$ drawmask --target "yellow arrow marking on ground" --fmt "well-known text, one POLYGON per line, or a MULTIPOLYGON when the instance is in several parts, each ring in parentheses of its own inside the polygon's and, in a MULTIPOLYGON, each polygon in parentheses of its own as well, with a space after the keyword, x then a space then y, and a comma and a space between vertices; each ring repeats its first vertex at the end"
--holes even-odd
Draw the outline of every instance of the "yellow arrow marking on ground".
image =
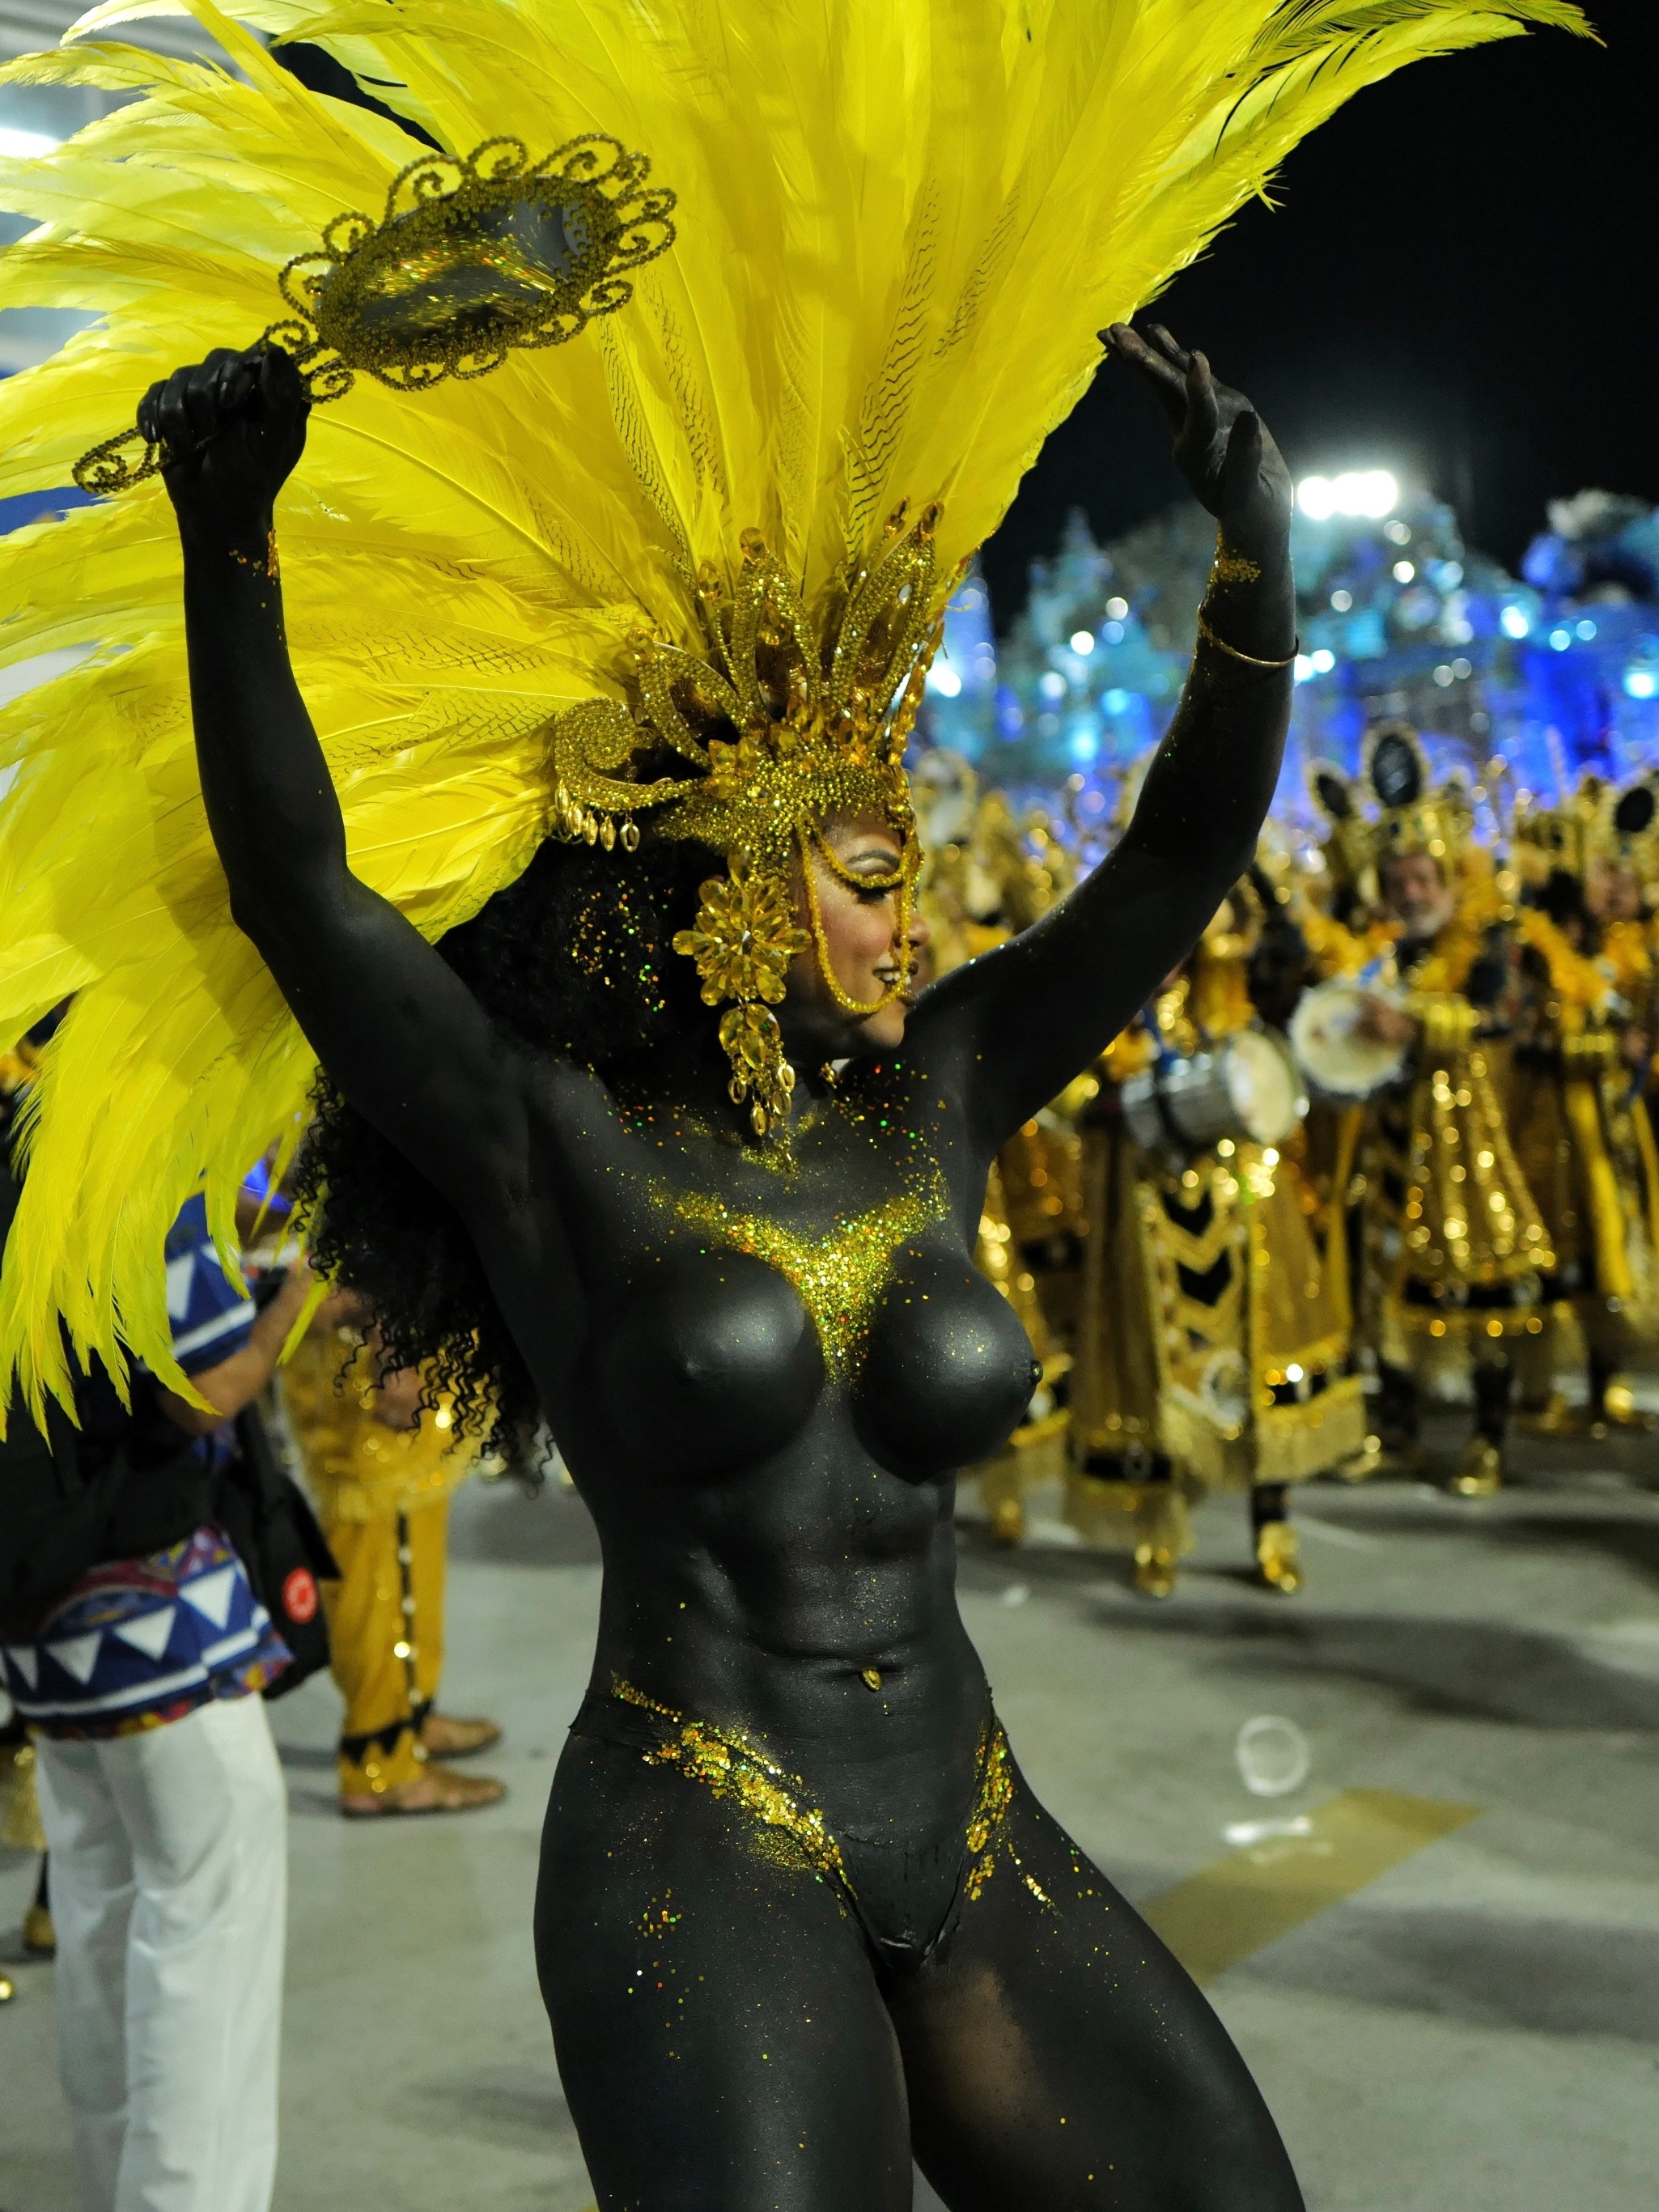
POLYGON ((1311 1815, 1310 1834, 1271 1838, 1243 1849, 1162 1893, 1143 1909, 1143 1917, 1199 1982, 1212 1979, 1358 1890, 1429 1844, 1442 1839, 1478 1816, 1483 1808, 1379 1790, 1355 1790, 1342 1793, 1311 1815))

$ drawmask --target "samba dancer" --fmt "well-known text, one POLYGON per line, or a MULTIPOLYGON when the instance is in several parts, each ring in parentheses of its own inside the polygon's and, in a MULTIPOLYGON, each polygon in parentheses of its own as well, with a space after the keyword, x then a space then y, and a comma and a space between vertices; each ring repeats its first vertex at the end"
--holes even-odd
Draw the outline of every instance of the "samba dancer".
MULTIPOLYGON (((87 976, 59 1057, 157 1054, 127 1152, 211 1198, 295 1110, 308 1062, 273 984, 321 1061, 322 1265, 365 1296, 397 1360, 434 1356, 461 1418, 542 1403, 599 1528, 606 1567, 595 1677, 556 1778, 538 1911, 542 1967, 568 2102, 602 2202, 751 2209, 908 2204, 913 2148, 955 2212, 1088 2203, 1287 2212, 1300 2201, 1282 2146, 1236 2051, 1189 1981, 1036 1805, 1014 1768, 954 1601, 951 1471, 994 1449, 1030 1397, 1030 1345, 968 1254, 993 1154, 1100 1050, 1192 942, 1249 858, 1275 780, 1294 654, 1287 476, 1253 412, 1164 337, 1121 325, 1267 178, 1304 129, 1410 56, 1510 30, 1526 0, 1442 0, 1358 38, 1348 15, 1234 0, 1197 11, 969 0, 638 9, 618 0, 442 0, 342 19, 301 0, 284 11, 450 149, 418 157, 385 118, 307 95, 220 10, 237 77, 94 52, 94 81, 161 84, 34 169, 54 215, 3 258, 39 295, 47 264, 104 316, 20 404, 125 481, 100 414, 141 358, 163 376, 140 416, 179 514, 185 595, 150 499, 66 522, 14 633, 98 643, 94 666, 34 690, 0 838, 42 848, 19 908, 87 976), (1190 681, 1126 839, 1074 896, 1013 942, 909 999, 915 854, 902 757, 951 580, 1093 371, 1106 321, 1114 346, 1160 396, 1186 477, 1224 534, 1190 681), (282 340, 166 375, 160 349, 223 343, 289 228, 376 203, 386 218, 337 217, 289 299, 321 409, 307 452, 305 386, 282 340), (206 830, 179 744, 181 618, 206 830), (423 1230, 428 1266, 385 1280, 394 1218, 423 1230), (65 855, 56 802, 71 769, 86 829, 65 855), (595 125, 627 118, 673 190, 595 125), (590 136, 532 155, 550 116, 590 136)), ((75 1176, 100 1103, 53 1073, 0 1302, 0 1345, 33 1390, 60 1382, 49 1316, 66 1300, 99 1344, 132 1311, 141 1352, 160 1336, 143 1209, 75 1176)))
MULTIPOLYGON (((1286 472, 1253 411, 1165 335, 1114 328, 1110 343, 1159 398, 1193 491, 1218 518, 1226 550, 1185 699, 1115 855, 1044 921, 905 1006, 915 942, 902 775, 830 752, 798 796, 757 749, 753 800, 694 786, 697 843, 653 840, 631 856, 550 844, 507 903, 570 901, 607 981, 627 956, 609 943, 631 920, 648 959, 744 804, 802 809, 801 902, 773 926, 788 970, 780 1014, 794 1085, 759 1089, 792 1136, 775 1165, 741 1148, 725 1081, 677 992, 651 1057, 617 1054, 603 1080, 576 1060, 521 1055, 447 963, 345 869, 337 807, 290 671, 264 553, 275 496, 304 445, 305 398, 284 356, 222 356, 178 374, 144 404, 179 517, 202 786, 236 908, 345 1093, 460 1210, 601 1531, 609 1573, 594 1681, 555 1783, 540 1909, 541 1965, 566 2087, 602 2195, 638 2197, 696 2141, 713 2172, 750 2170, 750 2075, 763 2039, 773 2107, 813 2150, 813 2202, 895 2202, 911 2145, 954 2202, 1068 2203, 1082 2161, 1151 2197, 1263 2207, 1299 2203, 1284 2150, 1237 2054, 1185 1976, 1031 1798, 1003 1741, 951 1597, 948 1468, 984 1455, 1024 1410, 1033 1377, 1024 1333, 965 1259, 990 1158, 1111 1036, 1237 873, 1272 793, 1288 712, 1292 634, 1286 472), (1031 2053, 1026 2085, 988 2132, 960 2074, 969 2045, 1011 2033, 1031 2053), (672 1898, 649 1944, 696 2012, 617 2004, 617 1961, 639 1949, 641 1899, 672 1898), (1118 2063, 1154 2063, 1158 2086, 1133 2113, 1096 2091, 1118 2063), (778 1549, 757 1554, 753 1482, 763 1473, 778 1549), (768 1869, 744 1849, 757 1817, 781 1830, 781 1856, 768 1869), (720 1527, 744 1497, 742 1557, 726 1557, 720 1527), (761 1745, 787 1747, 811 1781, 786 1781, 761 1745), (905 2052, 905 2115, 878 1995, 905 2052), (860 1925, 879 1972, 866 1983, 850 1930, 860 1925), (1097 1983, 1087 1963, 1106 1941, 1114 1978, 1097 1983), (811 1071, 858 1054, 833 1085, 811 1071), (734 1604, 758 1640, 725 1625, 734 1604)), ((709 982, 731 967, 714 879, 683 938, 709 982)), ((349 1262, 349 1196, 332 1175, 321 1256, 349 1262)), ((757 576, 781 622, 787 586, 766 568, 757 576)), ((653 965, 652 993, 675 993, 678 977, 653 965)))
POLYGON ((324 1586, 331 1670, 345 1703, 337 1770, 342 1813, 353 1819, 481 1809, 505 1796, 504 1784, 489 1777, 453 1774, 443 1762, 475 1754, 501 1740, 497 1723, 437 1712, 434 1706, 443 1664, 447 1526, 451 1496, 474 1468, 476 1445, 455 1431, 453 1400, 420 1369, 385 1370, 374 1333, 362 1328, 359 1303, 339 1292, 327 1300, 278 1378, 283 1404, 340 1578, 324 1586))
MULTIPOLYGON (((1379 725, 1368 740, 1368 773, 1380 809, 1365 825, 1379 896, 1380 919, 1362 939, 1328 923, 1316 943, 1327 967, 1347 973, 1359 987, 1358 1033, 1389 1073, 1370 1083, 1358 1148, 1363 1284, 1358 1317, 1378 1368, 1377 1431, 1384 1446, 1414 1464, 1423 1387, 1462 1382, 1473 1391, 1475 1426, 1450 1479, 1456 1495, 1483 1496, 1500 1487, 1514 1382, 1514 1341, 1542 1333, 1542 1282, 1553 1262, 1547 1233, 1513 1152, 1492 1048, 1511 1027, 1518 1002, 1514 907, 1485 852, 1472 844, 1468 798, 1456 783, 1433 791, 1420 745, 1401 724, 1379 725)), ((1307 1060, 1319 1042, 1320 1002, 1310 992, 1291 1031, 1307 1060)))
POLYGON ((1651 957, 1640 927, 1642 868, 1653 833, 1655 794, 1644 783, 1620 793, 1589 777, 1559 807, 1525 809, 1516 820, 1515 862, 1528 887, 1516 921, 1524 947, 1512 1061, 1510 1126, 1516 1154, 1548 1230, 1554 1265, 1542 1285, 1547 1301, 1575 1315, 1587 1353, 1588 1391, 1583 1416, 1568 1408, 1555 1380, 1555 1327, 1544 1333, 1542 1372, 1525 1395, 1530 1425, 1546 1434, 1619 1425, 1644 1427, 1625 1370, 1651 1357, 1659 1334, 1659 1162, 1643 1095, 1654 1039, 1655 981, 1651 957))
MULTIPOLYGON (((1066 1516, 1090 1542, 1133 1551, 1135 1586, 1148 1596, 1168 1597, 1192 1538, 1188 1505, 1209 1488, 1249 1490, 1255 1565, 1265 1586, 1290 1595, 1302 1586, 1297 1534, 1288 1518, 1290 1486, 1350 1461, 1363 1448, 1365 1426, 1360 1379, 1348 1370, 1349 1321, 1340 1216, 1328 1251, 1303 1164, 1297 1083, 1285 1051, 1263 1033, 1251 988, 1267 996, 1265 954, 1285 927, 1271 884, 1259 873, 1235 887, 1187 961, 1104 1056, 1102 1101, 1085 1115, 1085 1210, 1090 1226, 1072 1396, 1072 1462, 1066 1475, 1066 1516), (1195 1127, 1196 1100, 1176 1102, 1168 1088, 1170 1068, 1206 1077, 1205 1116, 1233 1132, 1197 1143, 1181 1126, 1195 1127), (1241 1119, 1217 1058, 1243 1040, 1255 1048, 1241 1082, 1252 1103, 1241 1119)), ((1289 964, 1298 970, 1304 957, 1298 940, 1289 964)))
MULTIPOLYGON (((998 1454, 963 1474, 975 1482, 995 1542, 1013 1547, 1025 1536, 1025 1494, 1057 1478, 1062 1468, 1085 1236, 1077 1111, 1098 1085, 1085 1075, 1015 1132, 991 1165, 975 1248, 975 1262, 1009 1303, 1026 1331, 1041 1375, 1024 1416, 998 1454)), ((1040 811, 1017 820, 1000 791, 981 791, 975 772, 959 757, 941 750, 930 756, 917 777, 923 799, 919 829, 925 857, 918 902, 930 934, 920 963, 930 981, 1003 943, 1035 922, 1073 886, 1077 865, 1040 811)))

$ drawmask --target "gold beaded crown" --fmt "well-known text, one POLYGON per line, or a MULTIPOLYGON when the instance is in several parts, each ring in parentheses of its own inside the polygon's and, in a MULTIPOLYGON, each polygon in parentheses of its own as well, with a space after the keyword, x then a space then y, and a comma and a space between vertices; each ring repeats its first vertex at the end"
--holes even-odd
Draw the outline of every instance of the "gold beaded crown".
POLYGON ((1380 812, 1370 830, 1375 861, 1379 867, 1389 859, 1425 854, 1449 868, 1461 856, 1473 830, 1473 811, 1467 790, 1453 779, 1436 791, 1431 787, 1429 764, 1417 734, 1404 722, 1390 721, 1376 724, 1368 733, 1364 750, 1364 772, 1379 803, 1380 812))
POLYGON ((783 999, 791 959, 811 945, 830 994, 847 1012, 867 1017, 907 990, 914 965, 908 931, 921 853, 902 761, 939 631, 933 613, 935 505, 908 528, 902 503, 889 519, 880 550, 855 569, 817 635, 800 592, 757 530, 744 532, 738 579, 729 592, 709 563, 700 574, 696 599, 707 651, 700 655, 640 633, 633 639, 622 672, 629 701, 588 700, 557 716, 552 726, 555 835, 635 851, 640 841, 637 812, 661 808, 656 834, 706 843, 727 856, 729 875, 704 882, 696 926, 676 935, 674 950, 696 960, 708 1005, 726 1003, 720 1037, 732 1065, 731 1091, 760 1135, 786 1117, 794 1081, 773 1007, 783 999), (857 1001, 839 985, 830 957, 817 892, 815 858, 861 888, 899 891, 896 980, 874 1002, 857 1001), (865 811, 884 814, 900 835, 904 857, 890 877, 847 876, 822 830, 830 817, 865 811), (687 776, 647 772, 665 751, 697 771, 687 776), (794 890, 798 865, 811 931, 797 924, 794 890))
POLYGON ((1516 859, 1524 875, 1541 881, 1555 869, 1583 879, 1595 860, 1601 859, 1631 868, 1644 883, 1651 880, 1659 864, 1655 832, 1659 807, 1652 785, 1643 781, 1619 793, 1593 772, 1583 775, 1577 790, 1555 807, 1529 806, 1517 809, 1515 828, 1516 859))

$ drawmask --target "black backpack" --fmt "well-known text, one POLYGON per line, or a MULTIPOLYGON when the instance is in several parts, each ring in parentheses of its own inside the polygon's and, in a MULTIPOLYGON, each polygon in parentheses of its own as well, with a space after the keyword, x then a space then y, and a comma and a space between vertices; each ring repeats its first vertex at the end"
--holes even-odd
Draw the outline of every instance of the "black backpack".
POLYGON ((330 1644, 319 1586, 322 1581, 339 1578, 339 1571, 306 1497, 280 1462, 258 1409, 249 1407, 235 1421, 241 1456, 222 1471, 213 1517, 241 1558, 253 1589, 292 1653, 294 1662, 264 1692, 268 1698, 280 1698, 329 1663, 330 1644))
MULTIPOLYGON (((15 1405, 0 1455, 0 1637, 27 1638, 88 1569, 109 1560, 140 1557, 179 1542, 206 1522, 222 1528, 241 1560, 253 1590, 293 1655, 293 1662, 266 1693, 279 1698, 329 1663, 329 1646, 319 1585, 339 1572, 304 1494, 278 1461, 257 1411, 249 1407, 235 1421, 240 1455, 216 1472, 207 1468, 180 1431, 176 1450, 158 1457, 142 1420, 130 1416, 123 1432, 111 1436, 99 1401, 112 1390, 106 1378, 76 1392, 79 1429, 53 1401, 48 1407, 46 1436, 15 1405)), ((133 1376, 135 1401, 141 1399, 149 1378, 133 1376)))

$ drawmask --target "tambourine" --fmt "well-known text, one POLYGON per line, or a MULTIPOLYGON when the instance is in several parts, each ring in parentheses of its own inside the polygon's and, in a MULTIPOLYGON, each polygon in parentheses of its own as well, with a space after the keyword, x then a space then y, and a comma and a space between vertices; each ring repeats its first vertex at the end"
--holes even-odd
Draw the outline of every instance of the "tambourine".
MULTIPOLYGON (((625 274, 666 252, 675 240, 672 191, 644 185, 650 161, 605 134, 584 134, 532 163, 523 141, 504 136, 487 140, 466 158, 433 152, 409 164, 392 180, 380 219, 352 210, 335 216, 322 233, 322 249, 296 255, 276 279, 293 316, 270 324, 258 341, 291 353, 314 404, 343 398, 362 373, 397 391, 422 392, 450 378, 476 379, 502 365, 513 351, 562 344, 629 301, 634 290, 625 274)), ((87 494, 113 495, 156 474, 165 452, 135 427, 94 447, 74 465, 74 483, 87 494)))
POLYGON ((1341 1103, 1364 1101, 1401 1075, 1407 1058, 1407 1048, 1365 1035, 1359 1025, 1368 996, 1398 1002, 1388 991, 1368 991, 1345 979, 1334 979, 1310 987, 1303 995, 1290 1024, 1289 1035, 1297 1061, 1316 1092, 1341 1103))

